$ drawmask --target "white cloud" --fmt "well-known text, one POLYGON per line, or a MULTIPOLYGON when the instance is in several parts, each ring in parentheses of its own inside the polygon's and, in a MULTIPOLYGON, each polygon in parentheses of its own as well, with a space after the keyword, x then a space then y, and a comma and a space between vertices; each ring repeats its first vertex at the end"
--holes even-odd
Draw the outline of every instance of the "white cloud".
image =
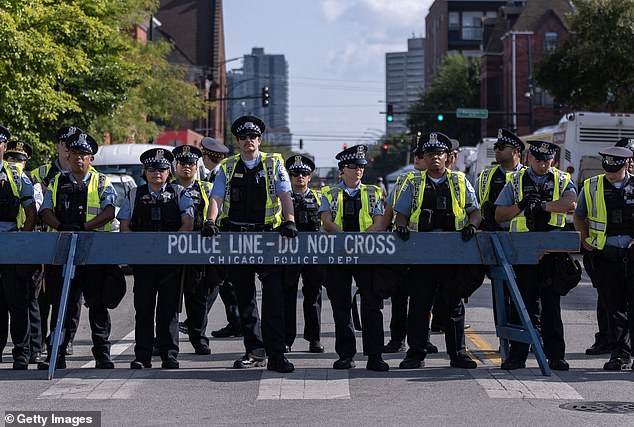
POLYGON ((327 21, 332 22, 337 20, 347 9, 349 5, 343 3, 350 3, 339 0, 322 0, 322 10, 324 14, 327 21))

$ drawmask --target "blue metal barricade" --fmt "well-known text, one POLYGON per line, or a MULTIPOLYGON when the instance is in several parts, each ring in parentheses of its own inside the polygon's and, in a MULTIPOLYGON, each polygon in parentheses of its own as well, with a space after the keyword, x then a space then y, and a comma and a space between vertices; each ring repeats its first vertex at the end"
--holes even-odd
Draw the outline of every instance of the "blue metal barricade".
POLYGON ((403 242, 393 233, 300 233, 297 238, 289 239, 272 232, 250 233, 223 233, 213 238, 202 238, 199 233, 25 233, 0 233, 0 246, 12 249, 3 253, 0 264, 64 264, 64 283, 53 341, 52 355, 48 378, 53 379, 57 356, 63 335, 63 322, 71 279, 76 265, 105 264, 170 264, 185 265, 208 264, 232 265, 253 264, 305 265, 309 264, 332 265, 367 264, 381 265, 442 264, 482 264, 490 267, 496 301, 497 321, 496 330, 501 342, 502 356, 507 357, 509 339, 531 344, 543 375, 551 374, 536 331, 532 325, 515 280, 512 264, 537 264, 541 255, 546 252, 577 252, 580 245, 579 234, 575 232, 533 233, 481 232, 469 242, 462 241, 459 233, 411 233, 409 241, 403 242), (520 317, 522 325, 509 325, 504 300, 505 286, 520 317))

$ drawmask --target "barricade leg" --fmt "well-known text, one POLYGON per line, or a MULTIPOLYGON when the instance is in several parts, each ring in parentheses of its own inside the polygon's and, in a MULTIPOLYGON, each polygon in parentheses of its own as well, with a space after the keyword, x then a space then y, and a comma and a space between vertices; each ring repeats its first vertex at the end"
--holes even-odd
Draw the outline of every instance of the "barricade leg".
POLYGON ((64 321, 66 314, 69 293, 71 281, 74 276, 75 270, 74 260, 77 243, 78 235, 73 233, 71 236, 71 240, 67 260, 64 266, 63 275, 64 279, 62 291, 57 318, 55 329, 53 332, 50 361, 48 372, 48 380, 53 380, 61 343, 64 337, 64 321))
MULTIPOLYGON (((491 239, 498 261, 499 267, 495 267, 504 275, 504 280, 511 296, 511 302, 515 307, 520 317, 523 329, 514 328, 506 322, 506 313, 503 314, 505 322, 504 324, 499 316, 498 318, 497 332, 499 337, 508 343, 508 339, 510 339, 531 344, 535 356, 543 375, 547 376, 551 376, 551 370, 548 364, 535 328, 533 326, 515 280, 515 275, 512 266, 507 259, 497 235, 491 235, 491 239)), ((498 285, 499 289, 495 288, 496 296, 497 309, 501 311, 505 312, 505 306, 503 303, 503 288, 498 285), (498 293, 502 294, 500 297, 498 293)))

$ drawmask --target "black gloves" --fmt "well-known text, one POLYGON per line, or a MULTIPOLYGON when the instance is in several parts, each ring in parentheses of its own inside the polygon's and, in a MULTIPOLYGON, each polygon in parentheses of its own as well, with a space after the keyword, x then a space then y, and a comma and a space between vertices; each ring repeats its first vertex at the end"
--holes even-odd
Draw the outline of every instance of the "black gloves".
POLYGON ((217 235, 220 231, 218 227, 216 225, 213 220, 208 220, 206 221, 205 221, 201 230, 201 235, 204 237, 212 237, 217 235))
POLYGON ((278 228, 278 230, 282 236, 293 238, 297 236, 298 235, 298 231, 294 221, 284 221, 278 228))
POLYGON ((461 230, 462 236, 462 240, 466 242, 470 240, 475 236, 477 228, 474 224, 468 224, 461 230))
POLYGON ((398 237, 404 241, 408 240, 410 236, 410 232, 408 228, 405 226, 397 226, 395 231, 398 237))
POLYGON ((76 232, 80 231, 84 231, 84 229, 83 225, 67 224, 60 223, 57 228, 58 231, 76 232))
POLYGON ((524 214, 527 218, 535 218, 537 214, 543 211, 542 204, 539 202, 530 205, 525 209, 524 214))
POLYGON ((541 201, 539 195, 533 193, 529 193, 524 196, 522 200, 517 203, 518 208, 522 211, 526 209, 529 206, 533 204, 539 204, 541 201))

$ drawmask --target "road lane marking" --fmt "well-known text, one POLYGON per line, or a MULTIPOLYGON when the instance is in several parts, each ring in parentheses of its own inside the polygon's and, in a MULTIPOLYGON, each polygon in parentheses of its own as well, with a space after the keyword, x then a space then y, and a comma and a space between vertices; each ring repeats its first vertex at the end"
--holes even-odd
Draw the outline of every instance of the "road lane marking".
POLYGON ((538 368, 533 369, 522 369, 515 371, 508 371, 497 369, 481 369, 471 370, 470 373, 483 388, 490 398, 523 398, 561 400, 583 400, 583 397, 571 386, 563 381, 556 375, 549 377, 543 376, 538 368))
POLYGON ((489 344, 489 343, 483 336, 479 334, 473 329, 468 329, 470 330, 465 330, 465 335, 478 349, 478 353, 471 353, 484 364, 490 363, 491 364, 500 365, 502 362, 501 357, 495 348, 489 344))
MULTIPOLYGON (((110 355, 111 359, 115 359, 118 356, 124 353, 128 348, 134 344, 135 338, 135 332, 133 329, 132 331, 116 343, 112 345, 110 351, 110 355)), ((81 366, 81 368, 95 368, 95 361, 93 360, 81 366)))
POLYGON ((108 371, 99 370, 99 372, 84 370, 78 370, 79 376, 62 378, 58 380, 46 390, 38 396, 38 399, 87 399, 91 400, 100 399, 127 399, 131 398, 136 389, 143 383, 143 379, 149 376, 151 372, 144 372, 145 370, 116 369, 108 371))
POLYGON ((296 369, 293 373, 283 374, 272 371, 263 371, 260 381, 257 400, 314 400, 337 399, 350 399, 349 380, 348 371, 320 368, 307 368, 303 369, 296 369))

